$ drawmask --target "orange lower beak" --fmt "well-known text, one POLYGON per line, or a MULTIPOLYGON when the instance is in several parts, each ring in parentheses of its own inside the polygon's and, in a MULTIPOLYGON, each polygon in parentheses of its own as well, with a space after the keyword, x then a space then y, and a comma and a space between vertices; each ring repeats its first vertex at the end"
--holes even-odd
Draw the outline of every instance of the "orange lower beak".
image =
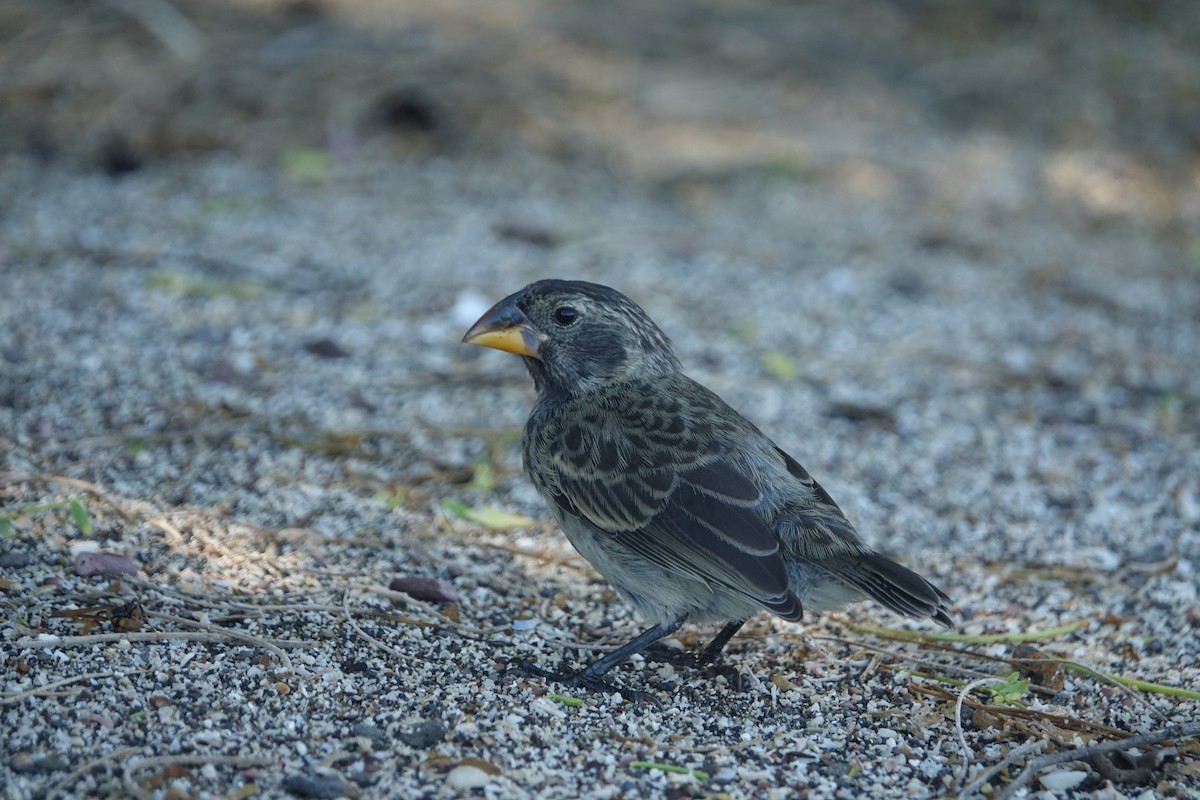
POLYGON ((541 350, 541 339, 528 318, 516 305, 514 295, 496 304, 479 319, 467 332, 463 338, 463 342, 496 349, 528 357, 538 357, 541 350))

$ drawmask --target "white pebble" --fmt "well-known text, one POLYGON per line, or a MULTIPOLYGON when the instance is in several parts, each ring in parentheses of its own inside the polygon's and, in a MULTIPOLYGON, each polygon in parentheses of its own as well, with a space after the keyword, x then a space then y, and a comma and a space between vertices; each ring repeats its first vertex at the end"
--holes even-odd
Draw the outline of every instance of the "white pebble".
POLYGON ((1044 788, 1050 791, 1060 792, 1070 790, 1084 781, 1088 775, 1087 771, 1073 770, 1061 770, 1041 776, 1038 780, 1044 788))
POLYGON ((470 789, 485 786, 491 782, 491 776, 478 767, 467 765, 460 765, 450 770, 446 777, 446 786, 457 789, 470 789))

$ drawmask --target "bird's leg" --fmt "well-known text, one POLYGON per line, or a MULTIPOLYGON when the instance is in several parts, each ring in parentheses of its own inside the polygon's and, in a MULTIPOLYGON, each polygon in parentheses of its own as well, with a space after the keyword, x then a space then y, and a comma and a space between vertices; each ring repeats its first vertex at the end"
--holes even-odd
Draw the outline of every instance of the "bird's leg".
POLYGON ((741 677, 733 667, 720 664, 720 654, 724 647, 744 624, 745 619, 727 623, 718 634, 699 652, 680 651, 661 646, 648 647, 645 657, 678 667, 690 669, 703 670, 711 675, 724 675, 738 689, 741 685, 741 677))
POLYGON ((677 631, 683 624, 685 617, 681 616, 671 622, 657 624, 641 633, 631 641, 612 652, 596 660, 578 672, 552 672, 523 661, 514 665, 516 670, 525 674, 542 677, 575 687, 608 693, 618 692, 639 701, 646 700, 657 702, 650 694, 643 692, 632 692, 605 681, 602 677, 619 663, 642 651, 656 641, 677 631))
POLYGON ((712 665, 719 661, 721 651, 730 640, 744 624, 744 619, 726 624, 718 634, 699 652, 682 651, 661 645, 657 645, 647 648, 646 657, 658 661, 676 666, 696 669, 712 665))
POLYGON ((722 629, 703 649, 699 655, 699 661, 703 664, 712 664, 717 662, 723 649, 726 645, 745 623, 744 619, 727 623, 722 629))

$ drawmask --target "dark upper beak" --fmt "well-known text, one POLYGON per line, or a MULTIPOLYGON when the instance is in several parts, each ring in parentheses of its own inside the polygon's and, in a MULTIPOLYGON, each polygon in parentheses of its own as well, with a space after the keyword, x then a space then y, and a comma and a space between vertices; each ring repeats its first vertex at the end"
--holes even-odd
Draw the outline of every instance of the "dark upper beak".
POLYGON ((467 332, 463 338, 463 342, 492 348, 530 357, 538 357, 541 351, 541 338, 526 315, 516 305, 517 295, 511 295, 495 305, 482 316, 467 332))

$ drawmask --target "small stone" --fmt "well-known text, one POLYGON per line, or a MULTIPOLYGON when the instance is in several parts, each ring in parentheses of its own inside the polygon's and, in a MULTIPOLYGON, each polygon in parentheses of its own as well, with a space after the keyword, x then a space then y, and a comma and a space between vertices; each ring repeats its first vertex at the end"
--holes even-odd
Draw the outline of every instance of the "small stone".
POLYGON ((416 576, 394 578, 388 586, 391 591, 401 592, 419 600, 437 602, 456 602, 461 598, 453 585, 447 581, 433 578, 416 576))
POLYGON ((9 569, 16 569, 24 567, 32 563, 30 557, 25 553, 21 551, 6 551, 0 553, 0 568, 9 569))
POLYGON ((365 738, 369 740, 374 744, 379 744, 386 740, 386 735, 383 730, 375 726, 365 723, 358 723, 353 726, 350 731, 352 736, 365 738))
POLYGON ((349 352, 332 339, 326 338, 322 338, 305 342, 303 346, 304 350, 321 358, 332 359, 344 358, 349 356, 349 352))
POLYGON ((1044 788, 1050 791, 1059 792, 1067 791, 1077 786, 1087 778, 1089 772, 1078 770, 1061 770, 1040 776, 1039 781, 1044 788))
POLYGON ((126 557, 97 551, 79 551, 74 554, 73 559, 75 573, 82 577, 117 575, 121 574, 136 575, 139 567, 134 561, 126 557))
POLYGON ((345 786, 341 779, 333 775, 327 775, 306 773, 287 776, 283 783, 283 788, 288 792, 299 797, 321 800, 328 798, 337 798, 345 795, 345 786))
POLYGON ((460 765, 450 770, 446 777, 446 786, 457 789, 470 789, 485 786, 492 781, 492 776, 478 767, 470 765, 460 765))
POLYGON ((775 685, 781 691, 786 692, 796 688, 794 683, 782 675, 776 674, 773 674, 770 679, 771 683, 775 685))
POLYGON ((731 767, 723 767, 712 776, 713 781, 719 784, 725 784, 733 782, 738 779, 738 774, 736 770, 731 767))
POLYGON ((428 748, 443 740, 447 731, 446 727, 440 720, 422 720, 399 734, 399 738, 406 745, 417 748, 428 748))

